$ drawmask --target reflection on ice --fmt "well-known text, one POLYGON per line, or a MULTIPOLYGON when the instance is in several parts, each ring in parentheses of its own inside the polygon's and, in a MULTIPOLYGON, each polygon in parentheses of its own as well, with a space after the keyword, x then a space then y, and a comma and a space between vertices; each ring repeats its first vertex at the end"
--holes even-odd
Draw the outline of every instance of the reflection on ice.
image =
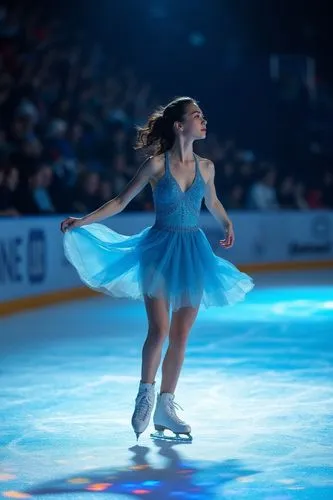
POLYGON ((78 472, 76 476, 65 477, 41 484, 24 492, 30 495, 60 495, 96 491, 111 494, 113 499, 115 495, 125 494, 130 498, 137 498, 142 495, 155 495, 151 498, 161 499, 182 498, 194 499, 220 498, 223 493, 222 487, 227 483, 235 480, 239 480, 244 482, 257 472, 245 468, 239 460, 228 460, 221 462, 202 462, 192 459, 183 458, 181 451, 176 449, 177 443, 155 440, 154 444, 158 447, 160 456, 164 458, 163 466, 156 467, 148 455, 152 455, 150 448, 142 446, 134 446, 129 449, 133 454, 130 460, 130 464, 125 467, 112 467, 105 469, 78 472))

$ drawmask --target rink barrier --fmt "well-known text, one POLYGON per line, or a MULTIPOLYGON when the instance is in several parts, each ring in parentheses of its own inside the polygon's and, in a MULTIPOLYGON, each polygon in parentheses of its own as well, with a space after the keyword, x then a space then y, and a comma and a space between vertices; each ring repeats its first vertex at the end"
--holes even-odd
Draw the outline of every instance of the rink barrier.
POLYGON ((76 288, 45 293, 41 295, 31 296, 13 300, 0 303, 0 317, 34 309, 42 307, 50 306, 70 301, 85 299, 99 294, 91 289, 82 286, 76 288))
MULTIPOLYGON (((251 212, 229 212, 235 228, 236 242, 233 248, 226 250, 216 244, 224 236, 215 219, 208 213, 202 213, 200 224, 216 254, 230 261, 246 273, 324 269, 333 267, 333 212, 324 211, 302 212, 251 212)), ((96 293, 83 286, 76 272, 64 257, 61 232, 59 231, 60 223, 64 216, 48 217, 0 218, 0 315, 8 314, 65 301, 89 297, 96 293)), ((131 213, 127 212, 118 215, 104 222, 116 231, 125 234, 137 233, 154 223, 154 213, 131 213)))
MULTIPOLYGON (((84 286, 69 289, 46 293, 41 295, 26 297, 0 303, 0 317, 38 308, 55 305, 61 303, 89 298, 98 296, 102 296, 102 294, 84 286)), ((333 269, 333 260, 329 261, 292 262, 283 262, 242 265, 237 266, 240 270, 249 274, 262 272, 303 271, 333 269)))

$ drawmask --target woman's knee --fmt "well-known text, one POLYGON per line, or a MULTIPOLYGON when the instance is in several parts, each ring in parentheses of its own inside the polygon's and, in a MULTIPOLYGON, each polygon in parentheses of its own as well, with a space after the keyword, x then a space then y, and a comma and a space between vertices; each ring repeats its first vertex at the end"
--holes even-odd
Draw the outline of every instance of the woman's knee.
POLYGON ((163 343, 163 342, 168 335, 169 331, 169 326, 170 325, 161 323, 162 324, 154 325, 149 325, 147 340, 151 343, 159 344, 163 343))
POLYGON ((170 346, 174 346, 178 349, 180 349, 185 348, 185 347, 187 343, 190 331, 190 328, 184 327, 183 327, 170 332, 170 346))

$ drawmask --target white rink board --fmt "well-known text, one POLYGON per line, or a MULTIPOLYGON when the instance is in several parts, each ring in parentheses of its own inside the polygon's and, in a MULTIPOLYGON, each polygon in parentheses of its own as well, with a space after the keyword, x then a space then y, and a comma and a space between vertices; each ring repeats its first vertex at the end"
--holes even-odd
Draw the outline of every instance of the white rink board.
POLYGON ((281 212, 270 212, 260 213, 256 212, 228 213, 234 224, 236 238, 234 247, 227 251, 221 248, 215 248, 221 234, 214 219, 210 217, 204 219, 203 227, 209 240, 215 249, 217 254, 237 264, 314 261, 327 260, 333 259, 333 211, 310 211, 300 212, 285 211, 281 212))

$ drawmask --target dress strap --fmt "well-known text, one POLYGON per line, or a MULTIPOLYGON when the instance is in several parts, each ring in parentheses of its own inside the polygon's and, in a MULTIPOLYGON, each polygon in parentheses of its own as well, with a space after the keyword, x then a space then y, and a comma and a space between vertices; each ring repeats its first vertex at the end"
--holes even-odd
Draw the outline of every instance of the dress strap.
POLYGON ((199 165, 199 158, 197 154, 193 153, 195 159, 196 173, 196 178, 199 178, 205 185, 205 182, 202 176, 199 165))
POLYGON ((198 172, 199 168, 199 164, 197 156, 193 151, 193 155, 195 162, 195 167, 196 173, 198 172))

